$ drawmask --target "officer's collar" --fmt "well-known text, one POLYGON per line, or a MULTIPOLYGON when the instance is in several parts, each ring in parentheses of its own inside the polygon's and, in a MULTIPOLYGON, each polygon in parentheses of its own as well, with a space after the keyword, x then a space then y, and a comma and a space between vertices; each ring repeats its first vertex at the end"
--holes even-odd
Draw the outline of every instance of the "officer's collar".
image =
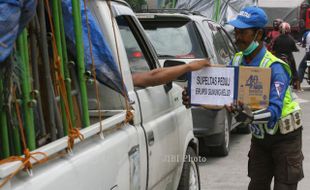
POLYGON ((265 46, 263 46, 256 56, 249 61, 244 58, 246 57, 243 57, 243 61, 244 65, 251 65, 255 64, 256 65, 255 63, 260 63, 260 62, 263 58, 267 50, 266 50, 265 46))

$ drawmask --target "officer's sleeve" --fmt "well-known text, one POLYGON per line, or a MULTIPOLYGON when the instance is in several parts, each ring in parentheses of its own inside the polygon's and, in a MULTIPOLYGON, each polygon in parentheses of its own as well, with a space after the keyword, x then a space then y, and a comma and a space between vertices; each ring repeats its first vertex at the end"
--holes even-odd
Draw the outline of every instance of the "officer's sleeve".
POLYGON ((278 63, 273 63, 271 67, 271 80, 269 104, 268 110, 271 112, 271 117, 269 121, 269 123, 275 123, 280 119, 282 111, 284 98, 285 97, 285 93, 288 87, 290 82, 290 78, 288 73, 287 72, 281 64, 281 63, 276 62, 278 63))

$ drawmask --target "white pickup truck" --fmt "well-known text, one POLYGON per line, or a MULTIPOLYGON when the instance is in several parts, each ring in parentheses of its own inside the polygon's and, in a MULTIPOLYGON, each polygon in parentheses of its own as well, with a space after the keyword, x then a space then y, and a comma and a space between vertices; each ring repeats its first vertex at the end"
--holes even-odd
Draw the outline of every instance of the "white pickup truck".
MULTIPOLYGON (((99 111, 95 109, 96 100, 93 90, 89 88, 89 111, 91 118, 91 126, 80 130, 85 139, 81 141, 76 138, 73 152, 58 156, 59 152, 64 152, 67 146, 67 137, 56 140, 33 151, 46 153, 51 158, 48 162, 34 166, 31 176, 22 170, 4 185, 0 190, 55 190, 70 189, 79 190, 154 189, 163 190, 184 189, 200 189, 199 174, 195 157, 198 151, 198 140, 194 137, 191 112, 183 106, 181 97, 182 89, 173 83, 172 88, 167 88, 167 84, 145 88, 135 88, 132 79, 132 72, 143 72, 159 67, 157 57, 140 24, 128 4, 123 1, 92 0, 88 5, 92 13, 97 20, 107 40, 116 59, 121 67, 122 76, 128 93, 129 102, 134 118, 132 122, 125 124, 126 110, 124 97, 120 94, 103 85, 99 85, 100 102, 102 107, 101 111, 103 118, 101 122, 103 128, 100 128, 99 111)), ((17 161, 0 165, 0 183, 20 166, 21 162, 17 161)), ((42 155, 33 155, 38 158, 42 158, 42 155)))

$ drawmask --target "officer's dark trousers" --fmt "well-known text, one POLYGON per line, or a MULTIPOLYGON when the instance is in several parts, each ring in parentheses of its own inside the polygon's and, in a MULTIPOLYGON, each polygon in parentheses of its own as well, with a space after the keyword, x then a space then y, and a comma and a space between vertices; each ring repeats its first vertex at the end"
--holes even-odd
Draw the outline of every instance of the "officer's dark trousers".
POLYGON ((288 134, 284 135, 278 133, 274 135, 265 134, 265 136, 262 140, 252 137, 251 143, 251 147, 248 156, 249 156, 248 169, 248 175, 251 179, 248 190, 270 190, 272 178, 274 178, 274 190, 296 190, 298 181, 299 181, 304 177, 302 168, 303 156, 301 149, 302 145, 302 128, 301 128, 288 134))

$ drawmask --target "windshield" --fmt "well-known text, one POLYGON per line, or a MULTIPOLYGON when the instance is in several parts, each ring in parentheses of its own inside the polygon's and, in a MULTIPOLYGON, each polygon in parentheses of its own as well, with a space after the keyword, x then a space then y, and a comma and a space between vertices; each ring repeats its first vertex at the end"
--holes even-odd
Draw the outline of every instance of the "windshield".
POLYGON ((142 24, 149 38, 157 53, 160 58, 178 58, 183 59, 204 58, 207 56, 203 52, 202 45, 198 37, 193 23, 186 21, 187 22, 181 21, 141 21, 142 24))

